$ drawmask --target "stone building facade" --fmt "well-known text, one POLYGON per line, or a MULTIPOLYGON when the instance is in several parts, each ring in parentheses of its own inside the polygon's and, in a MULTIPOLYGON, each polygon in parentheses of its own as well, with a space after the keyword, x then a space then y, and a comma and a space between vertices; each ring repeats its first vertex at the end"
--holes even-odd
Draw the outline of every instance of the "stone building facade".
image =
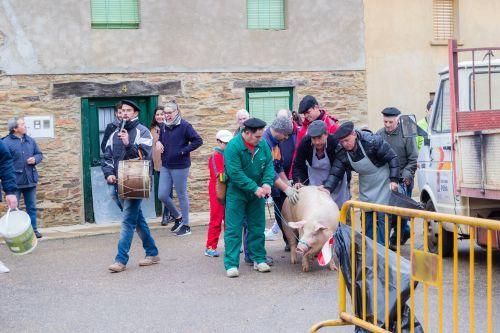
MULTIPOLYGON (((135 82, 151 89, 139 92, 141 96, 158 95, 160 104, 173 97, 177 100, 183 115, 202 136, 205 144, 192 154, 193 162, 189 179, 189 193, 192 209, 196 211, 208 211, 207 183, 208 179, 207 159, 212 150, 216 131, 225 128, 235 130, 235 111, 245 107, 245 93, 247 88, 264 87, 293 87, 295 108, 305 94, 315 95, 322 105, 341 120, 352 119, 361 123, 366 117, 365 75, 363 71, 331 71, 327 72, 236 73, 152 73, 65 75, 26 75, 0 76, 0 133, 5 136, 7 119, 13 116, 45 114, 53 114, 55 121, 55 138, 37 140, 46 158, 39 167, 40 179, 37 199, 41 226, 68 225, 84 222, 84 206, 81 127, 82 123, 81 98, 77 89, 73 87, 72 94, 65 94, 64 85, 72 83, 98 83, 102 86, 122 87, 124 82, 135 82), (159 92, 158 87, 165 87, 159 92)), ((102 97, 104 92, 94 91, 95 97, 102 97)), ((120 89, 116 89, 113 96, 120 96, 120 89)), ((85 97, 94 97, 84 90, 85 97)), ((132 91, 127 91, 127 97, 132 91)))

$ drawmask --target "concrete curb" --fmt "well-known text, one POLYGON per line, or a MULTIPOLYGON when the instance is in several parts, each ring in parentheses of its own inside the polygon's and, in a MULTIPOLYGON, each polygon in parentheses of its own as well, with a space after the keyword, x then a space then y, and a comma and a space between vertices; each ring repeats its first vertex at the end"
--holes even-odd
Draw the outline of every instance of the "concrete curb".
MULTIPOLYGON (((43 236, 39 241, 44 241, 62 239, 80 238, 85 237, 118 233, 121 228, 121 222, 111 222, 107 224, 99 224, 99 225, 92 223, 79 224, 67 226, 61 226, 45 228, 40 228, 39 230, 43 236)), ((201 212, 197 213, 190 213, 190 227, 196 227, 204 226, 208 225, 209 219, 209 212, 201 212)), ((165 226, 160 226, 161 218, 157 218, 153 219, 148 219, 148 224, 151 230, 164 229, 170 229, 171 225, 165 226)), ((0 243, 1 244, 6 243, 1 238, 0 243)))

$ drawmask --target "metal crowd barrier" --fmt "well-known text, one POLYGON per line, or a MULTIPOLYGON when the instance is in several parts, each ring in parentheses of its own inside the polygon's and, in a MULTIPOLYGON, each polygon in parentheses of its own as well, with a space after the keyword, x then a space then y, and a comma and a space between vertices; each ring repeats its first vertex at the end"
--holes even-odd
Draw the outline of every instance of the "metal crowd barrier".
MULTIPOLYGON (((360 249, 362 258, 362 271, 361 290, 356 290, 355 275, 355 226, 361 224, 361 233, 364 234, 366 212, 373 212, 373 222, 378 213, 385 213, 385 258, 389 258, 389 229, 390 221, 387 214, 396 215, 399 226, 402 217, 407 217, 411 232, 410 241, 411 280, 409 301, 411 323, 410 332, 414 332, 415 304, 415 283, 418 282, 418 288, 423 288, 423 313, 419 319, 424 332, 442 332, 446 324, 446 330, 455 332, 464 331, 463 322, 460 327, 459 316, 459 303, 462 311, 468 307, 469 312, 467 332, 475 332, 475 320, 481 321, 488 333, 493 333, 492 276, 492 233, 500 230, 500 221, 446 214, 352 201, 345 202, 341 210, 340 222, 345 224, 348 211, 352 219, 351 246, 351 291, 351 308, 347 311, 346 281, 340 269, 338 287, 339 319, 318 322, 310 328, 310 332, 315 332, 324 327, 334 327, 354 325, 371 332, 391 332, 379 326, 388 327, 390 314, 385 310, 384 326, 379 324, 377 316, 377 301, 372 304, 373 318, 366 318, 366 278, 365 271, 366 241, 371 241, 376 245, 376 222, 373 226, 373 241, 366 237, 360 249), (443 318, 443 289, 446 282, 449 290, 450 276, 443 276, 443 228, 441 223, 438 224, 438 250, 436 254, 428 252, 428 221, 447 222, 454 224, 453 239, 454 243, 453 258, 453 302, 446 302, 445 306, 453 306, 451 318, 443 318), (476 280, 475 273, 475 251, 484 251, 477 248, 475 244, 476 232, 477 227, 487 229, 486 264, 486 316, 475 309, 476 300, 475 295, 476 280), (469 226, 470 237, 468 249, 469 253, 468 285, 469 293, 468 303, 459 302, 459 278, 467 281, 463 273, 459 277, 458 224, 469 226), (437 311, 437 321, 430 328, 429 317, 429 296, 431 290, 437 301, 431 303, 432 311, 437 311), (415 248, 415 232, 422 232, 422 229, 415 229, 416 221, 423 224, 423 249, 415 248), (361 291, 362 307, 361 312, 355 309, 355 294, 361 291)), ((400 283, 401 229, 397 228, 397 328, 396 332, 401 332, 401 287, 400 283)), ((373 290, 373 294, 377 296, 377 265, 376 246, 373 246, 373 290)), ((385 260, 385 309, 388 309, 389 297, 388 260, 385 260)), ((463 253, 460 258, 463 262, 463 253)))

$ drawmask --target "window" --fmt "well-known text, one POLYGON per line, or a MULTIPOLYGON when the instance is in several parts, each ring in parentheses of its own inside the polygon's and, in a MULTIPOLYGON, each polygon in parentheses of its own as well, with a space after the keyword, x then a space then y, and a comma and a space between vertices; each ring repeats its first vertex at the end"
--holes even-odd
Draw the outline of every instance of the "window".
POLYGON ((453 0, 433 0, 433 39, 437 41, 446 41, 449 39, 456 38, 456 15, 455 6, 456 2, 453 0))
POLYGON ((276 112, 283 108, 292 110, 292 88, 257 88, 255 89, 247 89, 247 108, 251 117, 255 117, 263 120, 269 124, 275 119, 276 112))
POLYGON ((266 29, 283 30, 285 29, 284 14, 284 0, 247 0, 247 25, 248 29, 266 29))
MULTIPOLYGON (((469 76, 469 95, 470 97, 468 110, 500 110, 500 72, 491 69, 491 77, 487 71, 476 71, 475 78, 475 85, 473 82, 474 78, 472 72, 469 76)), ((460 111, 465 111, 461 109, 460 111)))
POLYGON ((439 133, 450 132, 451 128, 450 105, 450 87, 449 80, 444 80, 446 81, 442 81, 439 93, 439 98, 437 102, 435 114, 432 125, 432 131, 439 133))
POLYGON ((91 27, 99 29, 137 29, 140 23, 139 16, 139 0, 91 0, 91 27))

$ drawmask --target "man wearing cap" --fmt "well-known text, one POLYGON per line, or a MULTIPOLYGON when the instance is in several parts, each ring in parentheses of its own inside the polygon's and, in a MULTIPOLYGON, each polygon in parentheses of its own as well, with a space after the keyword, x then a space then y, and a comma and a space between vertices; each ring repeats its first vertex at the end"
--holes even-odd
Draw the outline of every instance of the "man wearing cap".
MULTIPOLYGON (((397 190, 399 177, 399 163, 397 155, 387 142, 384 141, 381 136, 367 131, 363 131, 355 130, 352 122, 349 121, 342 124, 334 135, 339 141, 341 148, 337 150, 337 153, 328 177, 324 184, 325 188, 332 192, 342 180, 346 170, 355 170, 359 175, 359 197, 361 201, 387 205, 389 202, 391 190, 397 190)), ((377 242, 385 245, 385 219, 384 214, 377 214, 377 242)), ((373 214, 370 212, 366 212, 366 236, 373 238, 373 214)))
POLYGON ((226 230, 224 236, 225 246, 224 265, 228 277, 238 277, 239 259, 242 236, 243 221, 246 217, 248 229, 248 247, 249 253, 254 263, 254 268, 260 272, 269 272, 270 268, 266 261, 266 252, 264 244, 265 212, 265 197, 271 195, 271 188, 274 182, 275 175, 271 153, 268 146, 262 139, 266 123, 258 118, 251 118, 244 122, 244 127, 242 132, 229 142, 224 152, 225 168, 228 179, 227 184, 225 220, 226 224, 226 230))
MULTIPOLYGON (((138 116, 140 109, 134 102, 127 100, 122 100, 122 116, 125 124, 123 129, 117 128, 111 135, 106 145, 102 165, 104 176, 108 184, 117 184, 117 179, 118 167, 119 161, 123 160, 136 159, 142 155, 144 159, 151 160, 152 136, 149 130, 139 122, 138 116)), ((129 252, 134 232, 136 230, 143 243, 143 247, 146 253, 145 258, 139 261, 139 266, 147 266, 158 263, 160 260, 155 242, 151 235, 150 230, 142 213, 141 206, 142 199, 125 199, 123 202, 123 208, 124 216, 122 221, 120 238, 118 244, 118 252, 114 263, 109 266, 109 270, 114 273, 121 272, 125 270, 129 257, 129 252)))
MULTIPOLYGON (((309 185, 321 186, 328 177, 336 155, 336 149, 338 145, 338 141, 332 134, 328 134, 325 122, 320 120, 316 120, 309 125, 307 134, 299 145, 293 167, 293 180, 296 186, 309 185)), ((332 198, 340 208, 344 202, 350 199, 350 195, 347 183, 347 174, 344 174, 342 181, 332 193, 332 198)))
POLYGON ((265 130, 264 134, 264 138, 271 150, 275 175, 274 185, 272 189, 272 196, 274 203, 275 215, 278 225, 282 232, 283 239, 286 246, 288 243, 282 225, 281 210, 286 197, 288 197, 291 204, 296 204, 298 200, 298 192, 296 189, 289 185, 288 179, 284 171, 284 163, 282 153, 279 144, 288 138, 288 136, 292 134, 293 128, 293 124, 291 118, 287 117, 276 117, 270 127, 265 130))
POLYGON ((327 113, 328 112, 320 107, 317 101, 314 97, 310 95, 306 95, 300 102, 298 112, 304 115, 304 119, 303 124, 301 128, 298 133, 297 144, 299 144, 302 139, 307 133, 307 128, 313 121, 318 120, 325 122, 327 128, 327 132, 331 134, 335 133, 338 127, 338 120, 334 117, 327 113))
POLYGON ((43 155, 34 139, 25 133, 28 131, 23 117, 9 119, 8 123, 9 135, 4 138, 3 142, 12 156, 16 179, 18 189, 16 193, 18 202, 23 195, 27 213, 30 217, 32 227, 37 238, 41 238, 42 234, 37 230, 37 207, 36 192, 39 176, 36 166, 41 163, 43 159, 43 155))
MULTIPOLYGON (((378 134, 392 147, 398 157, 400 170, 398 183, 400 192, 409 197, 411 197, 414 181, 414 175, 417 167, 418 151, 415 139, 414 137, 403 137, 403 132, 399 121, 399 117, 401 113, 396 107, 389 107, 382 110, 384 127, 378 130, 378 134)), ((401 219, 401 244, 404 244, 410 236, 410 229, 407 223, 407 219, 401 219)), ((393 250, 396 245, 396 233, 397 217, 393 215, 391 217, 392 222, 390 229, 394 228, 394 232, 390 239, 390 245, 393 250)))

